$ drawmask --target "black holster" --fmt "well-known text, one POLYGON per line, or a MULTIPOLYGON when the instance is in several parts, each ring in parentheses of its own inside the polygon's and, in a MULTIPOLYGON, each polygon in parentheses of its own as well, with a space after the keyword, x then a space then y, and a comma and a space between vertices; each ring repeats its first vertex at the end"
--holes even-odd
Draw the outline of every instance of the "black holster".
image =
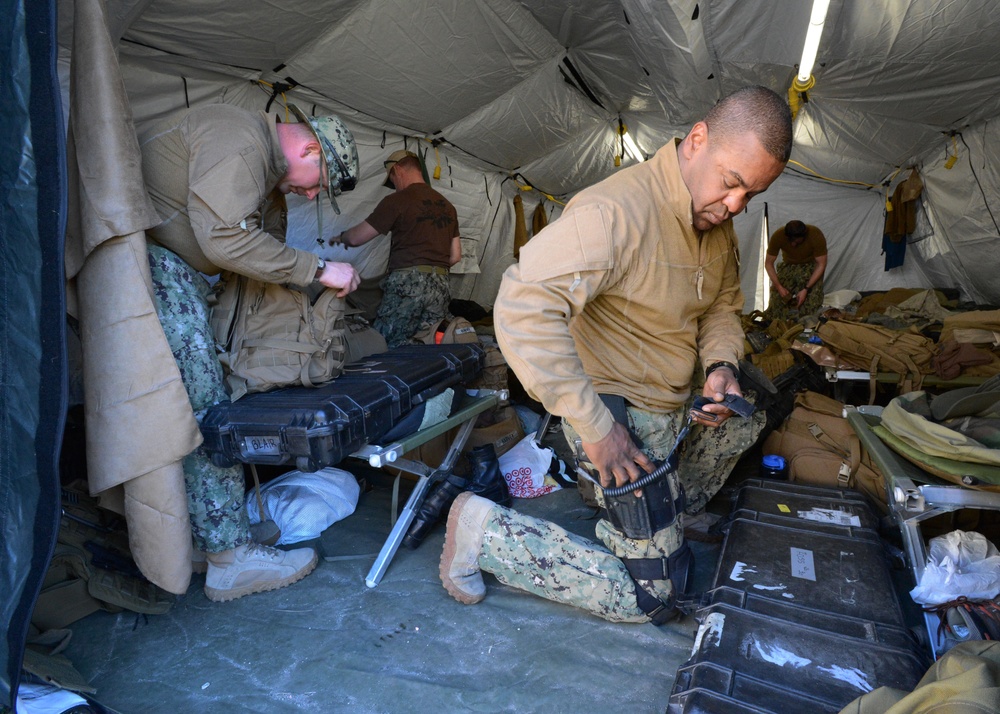
MULTIPOLYGON (((620 496, 603 495, 609 522, 629 539, 648 540, 657 532, 673 525, 684 510, 684 493, 676 474, 678 458, 676 450, 670 457, 668 471, 661 477, 641 488, 642 495, 637 498, 632 490, 620 496)), ((694 564, 693 554, 688 544, 682 540, 680 547, 668 556, 656 558, 621 558, 635 585, 637 606, 648 615, 653 624, 661 625, 677 616, 676 600, 685 592, 694 564), (667 580, 673 582, 673 596, 669 602, 664 602, 641 586, 638 581, 667 580)), ((622 397, 600 394, 601 399, 609 409, 617 422, 629 428, 625 402, 622 397)), ((632 438, 641 449, 642 443, 632 433, 632 438)))
POLYGON ((673 524, 684 508, 683 490, 676 478, 676 454, 671 457, 672 463, 668 472, 661 477, 641 489, 642 496, 638 497, 631 491, 620 496, 603 495, 610 522, 618 530, 631 539, 648 540, 657 532, 673 524), (675 483, 676 499, 672 494, 671 483, 675 483))
MULTIPOLYGON (((640 489, 643 495, 637 498, 632 491, 620 496, 615 497, 604 494, 605 505, 612 525, 629 538, 647 540, 655 533, 672 524, 685 507, 683 490, 676 476, 678 458, 676 449, 671 456, 668 472, 662 477, 640 489), (671 493, 670 482, 675 483, 676 500, 671 493)), ((612 414, 616 422, 626 427, 637 447, 642 448, 643 444, 630 429, 625 399, 618 395, 598 394, 602 401, 612 414)))

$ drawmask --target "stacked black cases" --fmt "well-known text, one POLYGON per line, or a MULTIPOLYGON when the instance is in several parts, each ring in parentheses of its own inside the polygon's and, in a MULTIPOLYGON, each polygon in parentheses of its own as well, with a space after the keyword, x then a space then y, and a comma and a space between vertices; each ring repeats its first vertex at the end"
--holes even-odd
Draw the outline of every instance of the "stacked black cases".
POLYGON ((859 528, 869 533, 877 531, 878 520, 863 494, 852 490, 834 489, 763 479, 751 479, 743 482, 734 497, 730 519, 742 518, 780 525, 795 525, 824 531, 826 526, 833 526, 827 532, 850 535, 850 528, 859 528))
POLYGON ((729 523, 713 585, 696 616, 700 624, 691 659, 678 669, 668 711, 672 713, 767 712, 778 714, 805 712, 836 712, 857 697, 882 685, 911 690, 930 664, 904 623, 881 542, 874 528, 878 521, 860 494, 780 482, 754 481, 744 486, 734 497, 733 520, 729 523))
POLYGON ((401 347, 345 366, 343 374, 332 382, 316 388, 293 387, 245 396, 236 402, 221 404, 210 408, 200 425, 206 449, 216 464, 226 466, 241 463, 292 465, 303 471, 312 471, 336 464, 365 444, 376 443, 412 409, 448 388, 468 383, 482 371, 485 353, 477 343, 401 347))

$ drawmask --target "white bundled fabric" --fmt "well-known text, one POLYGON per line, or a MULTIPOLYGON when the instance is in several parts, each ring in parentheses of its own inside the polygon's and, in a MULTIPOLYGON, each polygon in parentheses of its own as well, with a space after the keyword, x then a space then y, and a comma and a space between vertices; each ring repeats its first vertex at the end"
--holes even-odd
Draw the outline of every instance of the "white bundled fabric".
MULTIPOLYGON (((280 527, 281 535, 276 544, 286 545, 316 538, 330 525, 351 515, 355 510, 360 493, 359 483, 351 473, 337 468, 325 468, 312 473, 297 471, 291 471, 261 486, 261 497, 266 513, 280 527)), ((255 491, 251 489, 247 492, 246 505, 250 523, 261 522, 255 491)))
POLYGON ((852 302, 861 298, 861 293, 854 290, 846 289, 842 289, 831 292, 825 294, 823 299, 822 306, 840 309, 844 308, 852 302))
POLYGON ((926 605, 933 605, 948 602, 963 596, 970 600, 990 600, 1000 595, 1000 556, 996 547, 980 533, 957 530, 931 539, 927 564, 919 584, 909 593, 915 602, 926 605))

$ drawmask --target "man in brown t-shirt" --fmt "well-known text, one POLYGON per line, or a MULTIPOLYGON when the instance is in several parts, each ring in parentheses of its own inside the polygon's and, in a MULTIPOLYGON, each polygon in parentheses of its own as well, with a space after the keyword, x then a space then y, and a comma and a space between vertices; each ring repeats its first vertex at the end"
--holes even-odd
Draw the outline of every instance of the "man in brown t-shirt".
POLYGON ((823 293, 823 279, 827 263, 827 247, 825 237, 817 227, 794 219, 775 232, 769 240, 765 261, 765 268, 772 285, 767 314, 771 319, 788 319, 802 315, 809 315, 818 312, 822 305, 823 293), (782 263, 776 267, 775 263, 780 251, 782 263))
POLYGON ((383 295, 374 326, 385 338, 389 349, 409 343, 418 331, 432 327, 446 317, 450 300, 449 268, 461 259, 461 249, 456 209, 450 202, 426 183, 417 156, 411 152, 400 150, 390 155, 385 164, 387 174, 384 186, 396 188, 394 193, 382 199, 366 220, 340 234, 335 240, 347 246, 359 246, 383 234, 391 234, 388 274, 382 282, 383 295))

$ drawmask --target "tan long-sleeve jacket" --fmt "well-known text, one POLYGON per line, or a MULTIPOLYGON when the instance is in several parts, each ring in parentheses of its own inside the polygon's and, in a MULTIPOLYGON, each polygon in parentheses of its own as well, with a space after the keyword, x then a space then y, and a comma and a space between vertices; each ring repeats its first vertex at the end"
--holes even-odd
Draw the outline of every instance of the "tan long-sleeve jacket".
POLYGON ((265 228, 266 200, 289 168, 281 150, 273 120, 264 113, 254 113, 232 105, 216 104, 172 114, 149 129, 140 139, 145 184, 163 223, 147 232, 148 237, 172 251, 197 270, 213 276, 225 269, 266 282, 307 286, 314 280, 319 256, 287 246, 281 236, 270 235, 265 228))
POLYGON ((528 392, 551 413, 565 418, 587 442, 597 442, 611 430, 613 417, 596 395, 600 392, 624 396, 631 404, 653 411, 673 411, 688 398, 693 371, 699 358, 703 367, 720 360, 736 362, 743 354, 743 334, 737 314, 743 307, 738 270, 738 245, 730 220, 703 234, 692 227, 691 197, 679 172, 675 142, 661 148, 651 160, 622 171, 575 196, 561 216, 521 249, 520 262, 507 269, 493 310, 497 337, 506 359, 528 392))

